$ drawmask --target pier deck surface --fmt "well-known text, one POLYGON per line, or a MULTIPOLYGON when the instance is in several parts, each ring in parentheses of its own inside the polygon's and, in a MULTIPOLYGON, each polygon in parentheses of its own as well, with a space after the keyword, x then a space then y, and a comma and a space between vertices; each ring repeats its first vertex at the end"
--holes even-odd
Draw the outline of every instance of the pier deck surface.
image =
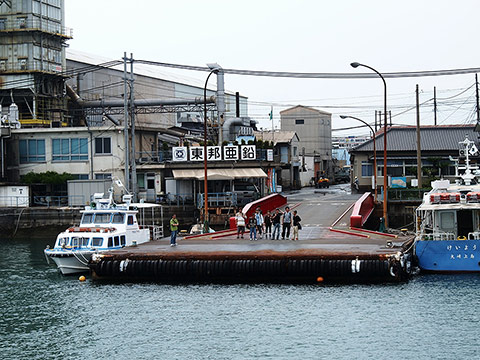
MULTIPOLYGON (((376 234, 367 234, 369 238, 333 232, 328 229, 360 196, 356 194, 351 195, 347 189, 348 185, 340 185, 327 189, 317 190, 309 188, 287 195, 288 203, 291 208, 297 210, 299 215, 302 219, 302 229, 299 236, 299 241, 262 239, 250 242, 248 228, 243 239, 237 239, 236 234, 212 239, 208 236, 190 239, 177 238, 178 247, 170 247, 169 238, 151 242, 132 247, 105 253, 119 259, 129 257, 154 257, 177 258, 193 256, 205 257, 228 256, 277 256, 281 257, 290 256, 362 256, 377 256, 394 254, 402 250, 403 245, 410 241, 411 237, 403 236, 396 239, 376 234), (394 247, 387 247, 387 241, 391 241, 394 247)), ((350 210, 336 223, 336 228, 348 230, 350 210)))

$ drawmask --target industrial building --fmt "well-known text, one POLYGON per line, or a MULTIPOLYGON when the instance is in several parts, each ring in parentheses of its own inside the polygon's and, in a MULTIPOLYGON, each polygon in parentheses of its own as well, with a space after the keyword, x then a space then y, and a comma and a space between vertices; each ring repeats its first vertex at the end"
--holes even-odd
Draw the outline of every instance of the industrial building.
POLYGON ((320 174, 332 175, 332 148, 331 125, 331 114, 323 111, 300 105, 295 106, 280 112, 281 120, 281 131, 294 131, 300 140, 301 144, 299 151, 302 156, 314 156, 315 176, 318 178, 320 174))
POLYGON ((64 0, 51 0, 45 1, 31 0, 29 1, 3 1, 0 6, 0 72, 1 76, 0 99, 2 106, 2 115, 6 115, 11 104, 15 103, 18 108, 18 116, 23 127, 44 126, 60 126, 67 121, 67 105, 64 93, 65 89, 64 82, 67 76, 65 54, 66 41, 72 38, 72 31, 64 26, 64 0))

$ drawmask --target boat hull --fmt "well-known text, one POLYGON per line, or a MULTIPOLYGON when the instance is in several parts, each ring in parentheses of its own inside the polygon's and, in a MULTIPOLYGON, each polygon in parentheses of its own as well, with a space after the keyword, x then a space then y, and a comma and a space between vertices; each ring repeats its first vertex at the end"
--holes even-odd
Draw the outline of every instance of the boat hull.
POLYGON ((62 274, 65 275, 75 274, 89 272, 88 262, 89 262, 94 251, 75 251, 75 254, 71 251, 67 252, 61 252, 51 251, 45 250, 45 254, 49 259, 53 260, 62 274))
POLYGON ((480 240, 421 240, 415 242, 415 254, 418 260, 419 267, 424 271, 435 272, 480 272, 480 240))

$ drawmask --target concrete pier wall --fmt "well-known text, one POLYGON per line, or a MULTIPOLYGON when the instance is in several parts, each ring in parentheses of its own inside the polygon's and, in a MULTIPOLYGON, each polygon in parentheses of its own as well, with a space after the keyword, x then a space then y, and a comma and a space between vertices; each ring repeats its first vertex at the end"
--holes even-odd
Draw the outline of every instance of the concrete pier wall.
MULTIPOLYGON (((30 207, 26 208, 0 208, 0 232, 8 236, 20 231, 31 229, 51 227, 67 227, 80 224, 81 215, 81 208, 65 207, 30 207)), ((164 206, 164 235, 170 234, 168 223, 173 213, 177 214, 177 217, 181 222, 180 230, 189 230, 190 226, 195 223, 197 215, 193 206, 164 206)), ((145 213, 146 221, 149 222, 149 214, 145 213)))

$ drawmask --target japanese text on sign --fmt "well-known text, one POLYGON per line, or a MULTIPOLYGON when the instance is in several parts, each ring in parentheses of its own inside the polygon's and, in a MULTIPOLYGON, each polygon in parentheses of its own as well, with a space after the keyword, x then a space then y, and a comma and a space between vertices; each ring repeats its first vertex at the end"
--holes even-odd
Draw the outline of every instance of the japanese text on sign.
MULTIPOLYGON (((204 153, 204 147, 200 146, 186 147, 172 147, 172 159, 174 162, 187 161, 203 161, 205 155, 208 162, 209 161, 221 161, 252 160, 256 160, 256 145, 247 145, 235 146, 232 145, 223 147, 219 146, 207 146, 206 156, 204 153)), ((268 155, 268 161, 273 161, 273 150, 269 150, 268 155)))

